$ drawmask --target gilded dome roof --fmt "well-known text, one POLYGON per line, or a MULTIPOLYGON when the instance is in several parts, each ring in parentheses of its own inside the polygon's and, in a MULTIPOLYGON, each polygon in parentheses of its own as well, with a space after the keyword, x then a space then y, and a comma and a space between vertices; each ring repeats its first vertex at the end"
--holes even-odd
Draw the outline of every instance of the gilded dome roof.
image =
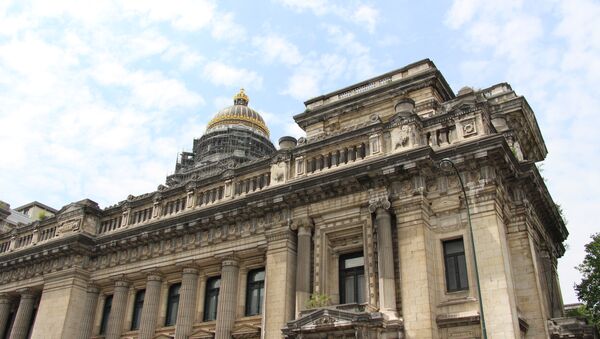
POLYGON ((206 133, 217 129, 220 127, 225 127, 234 125, 247 127, 252 129, 268 138, 269 138, 269 131, 265 122, 258 112, 248 107, 249 98, 245 93, 243 88, 234 97, 234 105, 225 108, 219 111, 210 121, 207 126, 206 133))

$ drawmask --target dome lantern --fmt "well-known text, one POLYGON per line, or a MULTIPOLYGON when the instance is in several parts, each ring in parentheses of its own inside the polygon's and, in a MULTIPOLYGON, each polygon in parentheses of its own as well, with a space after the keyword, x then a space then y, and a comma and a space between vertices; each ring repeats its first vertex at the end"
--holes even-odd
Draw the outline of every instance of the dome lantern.
POLYGON ((241 88, 239 92, 233 97, 234 101, 234 105, 240 105, 247 106, 249 102, 249 99, 245 92, 244 88, 241 88))

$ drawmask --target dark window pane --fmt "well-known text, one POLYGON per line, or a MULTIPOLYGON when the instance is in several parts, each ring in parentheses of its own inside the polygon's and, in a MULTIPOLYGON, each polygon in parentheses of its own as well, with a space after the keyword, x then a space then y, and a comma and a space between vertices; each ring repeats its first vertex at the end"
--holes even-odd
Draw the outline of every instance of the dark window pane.
POLYGON ((246 305, 246 316, 256 315, 262 313, 262 303, 264 292, 264 285, 265 273, 264 269, 260 269, 249 272, 247 280, 246 305))
POLYGON ((360 303, 364 302, 365 298, 364 264, 364 258, 362 253, 354 253, 341 256, 340 259, 339 269, 340 279, 340 301, 342 304, 347 303, 360 303))
POLYGON ((100 328, 100 334, 102 334, 106 333, 107 323, 108 325, 108 320, 112 306, 112 302, 113 296, 109 295, 110 296, 106 296, 102 314, 102 316, 100 328))
POLYGON ((446 277, 446 287, 449 292, 468 289, 468 282, 463 239, 457 239, 443 242, 446 277))
POLYGON ((449 291, 453 291, 457 289, 457 283, 456 278, 457 274, 456 270, 455 259, 451 257, 452 258, 446 258, 447 280, 447 288, 449 291))
POLYGON ((170 326, 175 324, 177 316, 179 300, 179 293, 181 285, 182 284, 178 283, 170 286, 167 301, 167 312, 165 322, 165 326, 170 326))
POLYGON ((357 278, 357 303, 363 303, 366 301, 365 296, 365 280, 364 275, 358 275, 357 278))
POLYGON ((131 330, 135 330, 139 329, 140 324, 141 320, 142 309, 144 301, 145 295, 145 290, 141 290, 136 293, 136 294, 134 302, 134 307, 133 311, 132 320, 131 330))
POLYGON ((347 276, 345 279, 345 289, 344 293, 346 297, 345 303, 352 303, 356 302, 355 297, 355 289, 354 289, 356 277, 352 276, 347 276))
POLYGON ((460 286, 462 289, 466 289, 468 287, 467 274, 465 255, 461 255, 457 257, 458 265, 458 274, 459 278, 460 286))
POLYGON ((460 253, 464 253, 463 239, 456 239, 458 240, 454 240, 445 242, 445 251, 446 255, 460 253))
POLYGON ((210 278, 207 282, 205 297, 204 321, 211 321, 216 320, 217 312, 218 300, 220 288, 220 277, 213 277, 215 278, 210 278))

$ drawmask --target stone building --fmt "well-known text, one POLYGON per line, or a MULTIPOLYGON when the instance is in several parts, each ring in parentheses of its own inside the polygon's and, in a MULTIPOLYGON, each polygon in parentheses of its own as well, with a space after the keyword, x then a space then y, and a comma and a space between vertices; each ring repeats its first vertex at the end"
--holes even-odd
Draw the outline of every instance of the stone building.
POLYGON ((243 90, 234 97, 234 105, 218 112, 201 138, 194 140, 192 152, 182 152, 174 173, 156 191, 127 199, 105 209, 88 199, 66 205, 53 215, 0 235, 0 338, 68 338, 478 338, 481 334, 477 272, 478 272, 488 338, 561 338, 563 309, 556 268, 557 260, 564 252, 563 244, 568 232, 535 164, 546 157, 546 147, 531 107, 504 82, 479 91, 464 87, 455 95, 432 61, 424 60, 305 102, 306 110, 293 118, 306 133, 306 138, 281 137, 278 151, 269 140, 269 131, 260 114, 248 107, 249 100, 243 90), (460 172, 468 200, 464 199, 457 175, 440 170, 439 161, 451 158, 460 172), (466 201, 470 208, 475 247, 471 247, 466 201))

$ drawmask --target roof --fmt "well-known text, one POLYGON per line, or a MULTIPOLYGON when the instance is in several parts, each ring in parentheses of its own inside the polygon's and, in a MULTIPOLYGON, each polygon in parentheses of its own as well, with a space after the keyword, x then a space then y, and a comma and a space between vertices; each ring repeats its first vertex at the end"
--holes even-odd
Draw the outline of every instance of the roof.
POLYGON ((34 201, 13 209, 16 211, 20 211, 19 212, 26 209, 30 207, 37 206, 41 208, 49 211, 55 214, 59 211, 51 207, 37 201, 34 201))
POLYGON ((33 221, 33 220, 28 217, 28 216, 13 209, 10 210, 11 214, 6 219, 9 224, 15 224, 15 225, 20 223, 24 224, 28 224, 33 221))

